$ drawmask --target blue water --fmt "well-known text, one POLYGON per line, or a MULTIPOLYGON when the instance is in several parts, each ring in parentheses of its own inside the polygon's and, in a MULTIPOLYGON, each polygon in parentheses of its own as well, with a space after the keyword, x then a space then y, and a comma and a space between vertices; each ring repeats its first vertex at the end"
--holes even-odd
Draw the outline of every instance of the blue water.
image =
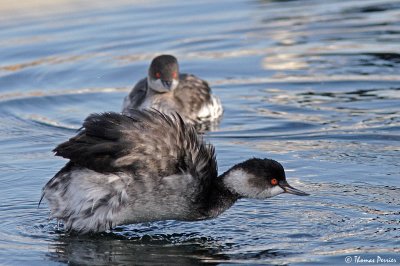
POLYGON ((73 1, 49 5, 44 0, 33 6, 16 5, 8 10, 4 1, 0 13, 0 265, 46 265, 75 264, 108 265, 179 265, 232 264, 331 265, 345 264, 345 257, 350 255, 352 265, 371 265, 367 263, 355 263, 356 257, 395 259, 400 263, 400 2, 395 0, 333 1, 306 0, 302 1, 184 1, 179 0, 171 2, 87 1, 84 5, 73 1), (217 219, 192 223, 169 221, 119 227, 115 231, 94 236, 73 236, 58 230, 56 222, 48 219, 49 211, 46 205, 36 208, 43 185, 65 164, 65 160, 53 156, 51 150, 59 143, 74 135, 85 117, 92 112, 120 111, 123 99, 136 81, 145 75, 151 58, 160 53, 171 53, 178 57, 182 72, 193 73, 209 81, 215 94, 221 98, 225 111, 221 124, 204 137, 216 147, 220 173, 239 161, 255 156, 273 158, 281 162, 286 169, 289 183, 312 194, 308 197, 283 195, 267 200, 241 200, 217 219))

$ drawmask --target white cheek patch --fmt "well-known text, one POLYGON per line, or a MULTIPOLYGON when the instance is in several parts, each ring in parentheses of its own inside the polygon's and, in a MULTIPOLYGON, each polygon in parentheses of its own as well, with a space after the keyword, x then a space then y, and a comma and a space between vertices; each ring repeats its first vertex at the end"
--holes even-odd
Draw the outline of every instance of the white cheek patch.
POLYGON ((284 193, 284 190, 279 186, 277 185, 271 188, 268 188, 262 191, 257 197, 257 198, 261 198, 260 199, 273 197, 280 194, 284 193))
POLYGON ((178 80, 172 80, 171 88, 169 89, 164 87, 164 86, 162 83, 161 79, 158 79, 154 80, 150 78, 148 78, 148 82, 149 86, 152 90, 154 90, 158 92, 166 92, 173 91, 178 86, 179 82, 178 80))
POLYGON ((233 170, 228 173, 224 178, 224 183, 228 189, 244 197, 260 199, 270 198, 271 197, 284 193, 284 190, 279 186, 269 187, 265 189, 252 185, 249 180, 255 177, 241 170, 233 170))
POLYGON ((176 89, 179 83, 179 81, 174 79, 173 79, 171 87, 170 91, 171 90, 172 91, 176 89))
POLYGON ((158 92, 167 92, 170 90, 165 89, 165 88, 162 83, 160 79, 154 80, 150 78, 148 78, 148 82, 149 86, 152 90, 154 90, 158 92))
POLYGON ((251 197, 251 195, 255 195, 260 192, 258 191, 260 190, 255 190, 250 188, 248 184, 248 180, 247 173, 241 170, 232 170, 226 175, 224 179, 224 183, 227 188, 233 192, 235 192, 240 195, 247 197, 251 197))

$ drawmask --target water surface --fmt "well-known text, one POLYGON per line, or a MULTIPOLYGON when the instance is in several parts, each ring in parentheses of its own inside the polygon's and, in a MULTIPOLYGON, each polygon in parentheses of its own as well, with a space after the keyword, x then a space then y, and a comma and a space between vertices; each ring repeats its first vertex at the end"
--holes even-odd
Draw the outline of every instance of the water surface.
POLYGON ((173 1, 167 4, 160 1, 136 2, 120 0, 111 2, 87 1, 84 6, 75 2, 61 1, 52 4, 40 1, 34 6, 2 3, 0 34, 0 181, 0 264, 50 265, 71 264, 114 265, 191 265, 240 263, 247 264, 344 264, 346 256, 395 258, 400 264, 400 74, 400 2, 391 0, 373 1, 314 1, 173 1), (194 73, 209 81, 214 91, 222 100, 225 110, 223 120, 217 129, 206 134, 205 138, 216 146, 220 173, 233 164, 254 156, 274 158, 286 166, 289 183, 313 195, 306 197, 282 195, 268 200, 242 200, 216 220, 191 223, 168 221, 119 227, 113 232, 90 236, 68 235, 58 229, 55 221, 49 221, 47 205, 37 208, 42 186, 65 164, 65 160, 54 157, 51 151, 56 145, 74 135, 85 117, 91 112, 120 111, 122 100, 137 80, 145 75, 150 60, 159 53, 173 53, 180 60, 182 72, 194 73))

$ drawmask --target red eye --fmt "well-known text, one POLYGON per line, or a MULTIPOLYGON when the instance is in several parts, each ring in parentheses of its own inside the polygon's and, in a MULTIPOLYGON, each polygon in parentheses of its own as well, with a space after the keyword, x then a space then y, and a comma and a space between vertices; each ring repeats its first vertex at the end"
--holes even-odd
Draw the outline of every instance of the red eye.
POLYGON ((162 77, 161 76, 161 75, 158 71, 156 74, 155 72, 155 77, 158 78, 162 77))
POLYGON ((278 184, 278 180, 274 178, 272 179, 271 180, 271 184, 275 186, 276 185, 278 184))
POLYGON ((177 73, 175 72, 173 72, 172 76, 173 78, 177 78, 177 73))

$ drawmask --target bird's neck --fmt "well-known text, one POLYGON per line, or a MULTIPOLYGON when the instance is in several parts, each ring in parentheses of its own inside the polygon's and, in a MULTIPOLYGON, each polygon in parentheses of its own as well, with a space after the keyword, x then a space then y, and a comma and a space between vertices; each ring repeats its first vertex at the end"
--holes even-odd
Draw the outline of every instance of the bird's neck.
POLYGON ((215 217, 217 216, 232 206, 240 197, 240 196, 236 194, 231 192, 225 185, 224 180, 229 173, 228 171, 220 176, 214 179, 210 190, 209 197, 209 201, 208 199, 209 204, 208 213, 209 217, 215 217))
POLYGON ((155 90, 152 89, 150 83, 149 79, 147 79, 146 86, 146 97, 152 96, 156 94, 159 94, 159 92, 155 90))

